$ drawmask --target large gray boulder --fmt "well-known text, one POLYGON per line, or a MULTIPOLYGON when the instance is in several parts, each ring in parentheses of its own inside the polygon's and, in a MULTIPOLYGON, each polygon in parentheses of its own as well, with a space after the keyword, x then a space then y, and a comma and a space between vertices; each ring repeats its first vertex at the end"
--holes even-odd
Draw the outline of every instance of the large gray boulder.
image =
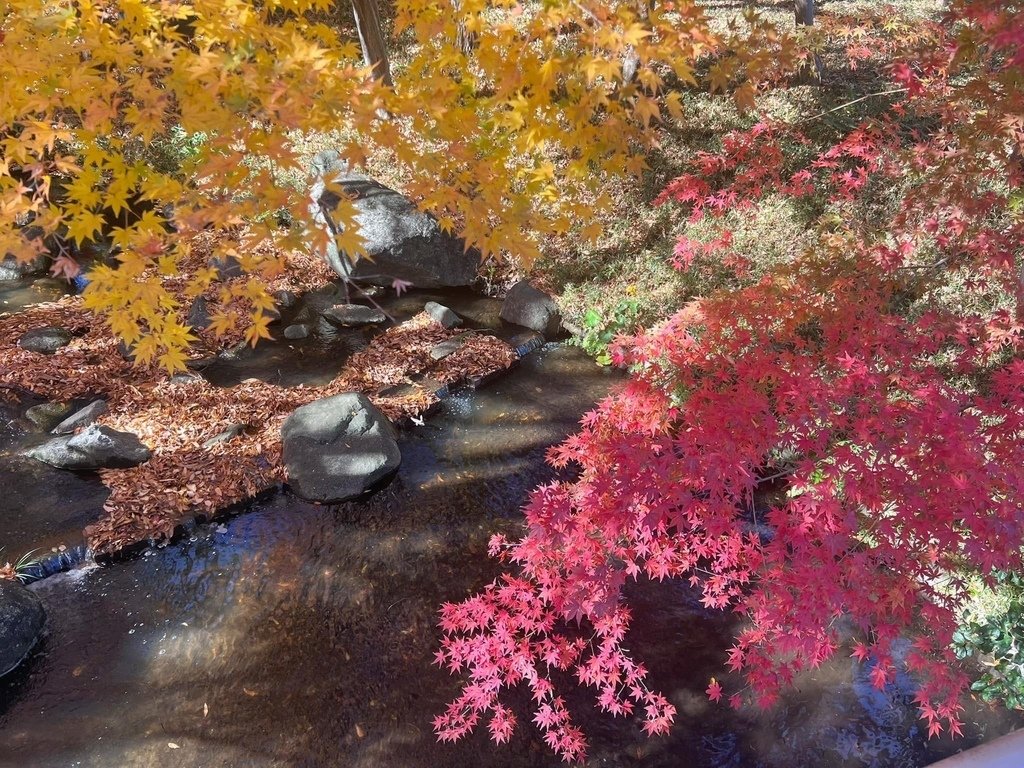
POLYGON ((283 457, 290 486, 297 495, 308 500, 330 503, 337 503, 358 497, 396 470, 402 460, 392 424, 363 394, 352 392, 318 400, 296 409, 286 420, 282 428, 283 457))
POLYGON ((549 337, 555 336, 561 328, 561 318, 559 310, 552 297, 529 284, 525 279, 512 286, 505 299, 500 312, 501 319, 509 323, 525 327, 549 337))
POLYGON ((108 427, 93 424, 78 434, 59 437, 25 451, 25 455, 58 468, 76 470, 89 470, 103 468, 126 468, 145 462, 150 458, 152 452, 133 434, 114 430, 108 427))
POLYGON ((342 277, 384 282, 395 277, 422 288, 469 285, 476 279, 481 255, 474 249, 467 250, 463 240, 442 231, 436 219, 418 209, 408 198, 362 174, 348 170, 336 153, 328 151, 318 155, 313 164, 317 177, 310 191, 312 202, 311 210, 318 226, 331 229, 339 226, 332 215, 341 198, 327 188, 326 180, 334 180, 354 201, 357 212, 356 217, 369 259, 358 259, 354 265, 332 242, 326 253, 327 262, 342 277))
POLYGON ((19 665, 35 646, 41 636, 45 620, 45 614, 41 602, 37 596, 17 581, 0 579, 0 676, 5 675, 19 665))

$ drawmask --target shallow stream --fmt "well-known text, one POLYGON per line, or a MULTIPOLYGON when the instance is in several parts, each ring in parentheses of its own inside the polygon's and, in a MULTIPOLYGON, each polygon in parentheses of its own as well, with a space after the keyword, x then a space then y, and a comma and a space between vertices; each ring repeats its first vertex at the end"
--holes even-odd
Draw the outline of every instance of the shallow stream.
MULTIPOLYGON (((374 768, 484 766, 519 768, 560 765, 528 722, 522 722, 510 744, 496 748, 482 732, 456 745, 436 743, 429 722, 456 692, 458 681, 430 663, 438 640, 437 607, 484 585, 499 569, 486 555, 486 541, 498 529, 514 533, 529 489, 553 477, 543 460, 545 449, 573 430, 580 417, 617 379, 575 349, 550 343, 489 387, 447 398, 440 412, 402 435, 402 467, 393 483, 368 501, 329 507, 308 504, 284 492, 253 502, 236 518, 197 527, 189 537, 127 561, 55 575, 34 585, 48 612, 48 635, 28 662, 0 682, 0 766, 345 766, 374 768)), ((867 670, 842 657, 803 677, 774 710, 737 712, 709 702, 703 692, 711 675, 721 674, 732 625, 729 615, 702 609, 692 592, 676 583, 636 585, 630 591, 637 626, 627 645, 651 668, 651 678, 680 711, 668 737, 646 739, 634 722, 595 712, 586 693, 569 695, 570 706, 591 741, 590 765, 707 768, 848 766, 915 767, 1015 728, 1017 720, 997 711, 970 709, 963 741, 926 740, 910 703, 911 687, 905 678, 881 694, 867 683, 867 670)), ((102 504, 102 488, 95 479, 29 468, 21 459, 0 456, 0 543, 10 542, 11 552, 55 542, 54 528, 71 531, 102 504)), ((292 366, 294 351, 270 348, 259 358, 220 368, 224 383, 281 368, 288 383, 330 374, 318 366, 292 366)), ((496 303, 455 297, 448 303, 479 302, 480 323, 494 316, 496 303)), ((21 440, 16 415, 7 414, 6 443, 21 440)))

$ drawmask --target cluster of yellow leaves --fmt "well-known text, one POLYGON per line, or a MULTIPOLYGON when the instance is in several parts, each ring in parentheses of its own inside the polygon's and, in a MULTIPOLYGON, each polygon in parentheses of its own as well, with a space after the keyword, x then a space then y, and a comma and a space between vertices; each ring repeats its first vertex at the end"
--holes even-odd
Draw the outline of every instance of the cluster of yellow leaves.
MULTIPOLYGON (((177 300, 151 271, 172 272, 199 232, 247 227, 251 243, 272 243, 238 257, 256 281, 230 287, 251 306, 249 342, 266 336, 267 295, 259 281, 285 267, 273 254, 322 248, 324 235, 311 226, 306 195, 282 182, 306 172, 294 140, 305 133, 343 130, 361 138, 337 149, 354 166, 372 151, 389 151, 412 180, 408 193, 489 256, 510 256, 530 263, 545 238, 574 228, 593 239, 610 204, 600 188, 609 177, 644 171, 643 151, 654 142, 652 123, 681 113, 680 87, 693 85, 697 59, 713 55, 711 83, 721 88, 739 76, 746 102, 770 62, 736 36, 713 34, 695 0, 655 4, 609 0, 397 0, 395 33, 412 54, 391 88, 372 78, 361 60, 359 42, 313 19, 330 4, 321 0, 8 0, 0 11, 0 251, 28 260, 45 251, 66 258, 96 240, 112 244, 117 264, 92 268, 86 300, 144 360, 159 359, 170 371, 181 366, 190 337, 177 300), (144 149, 174 132, 196 139, 176 170, 161 171, 140 160, 144 149), (472 51, 458 45, 460 27, 474 37, 472 51), (282 229, 271 213, 286 211, 295 225, 282 229), (622 66, 631 56, 640 66, 628 82, 622 66)), ((336 214, 343 224, 338 248, 352 257, 361 253, 353 203, 343 198, 336 214)), ((209 269, 190 275, 195 296, 210 286, 209 269)))

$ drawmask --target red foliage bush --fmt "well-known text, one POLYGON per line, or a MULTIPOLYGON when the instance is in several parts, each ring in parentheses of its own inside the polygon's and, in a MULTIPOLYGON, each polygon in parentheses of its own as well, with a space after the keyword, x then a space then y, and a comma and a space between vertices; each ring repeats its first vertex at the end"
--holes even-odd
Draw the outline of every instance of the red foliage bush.
MULTIPOLYGON (((621 341, 614 357, 634 372, 629 384, 584 418, 582 430, 549 453, 554 466, 577 465, 578 479, 537 488, 526 510, 526 532, 518 542, 495 538, 491 550, 516 566, 520 576, 505 576, 465 602, 443 606, 438 663, 469 676, 461 695, 434 724, 441 739, 458 739, 488 716, 495 741, 506 741, 516 720, 498 699, 502 688, 524 682, 533 693, 536 721, 551 748, 569 760, 583 757, 585 746, 551 680, 553 670, 571 670, 609 713, 640 715, 649 734, 665 732, 675 713, 669 701, 646 687, 646 670, 622 648, 631 616, 620 591, 628 578, 684 578, 701 588, 705 606, 736 609, 746 619, 726 662, 748 682, 729 699, 769 705, 798 671, 830 658, 845 640, 838 622, 855 628, 854 657, 874 660, 873 683, 882 688, 894 675, 893 641, 902 636, 913 640, 904 662, 919 682, 918 702, 930 734, 959 729, 958 700, 968 678, 949 648, 958 609, 967 597, 964 575, 1020 567, 1024 528, 1024 363, 1019 359, 1024 301, 1020 178, 1024 145, 1024 24, 1019 3, 984 0, 958 4, 943 25, 912 39, 890 71, 904 93, 886 116, 865 122, 808 163, 796 164, 790 148, 808 144, 801 126, 762 123, 723 139, 721 152, 697 155, 690 173, 670 183, 657 202, 685 206, 695 221, 751 204, 766 192, 827 198, 832 215, 816 227, 814 245, 796 260, 753 284, 696 301, 645 334, 621 341), (751 512, 761 477, 784 474, 789 493, 761 519, 751 512), (904 193, 882 214, 863 211, 875 180, 900 184, 904 193)), ((709 243, 680 242, 676 266, 687 269, 695 254, 729 258, 729 234, 709 243)), ((718 700, 722 685, 712 679, 707 695, 718 700)))

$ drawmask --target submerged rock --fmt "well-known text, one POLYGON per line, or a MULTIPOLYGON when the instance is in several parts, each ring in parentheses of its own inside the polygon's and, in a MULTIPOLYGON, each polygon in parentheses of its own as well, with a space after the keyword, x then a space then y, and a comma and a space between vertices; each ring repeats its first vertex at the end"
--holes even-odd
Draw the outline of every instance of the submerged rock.
POLYGON ((280 290, 274 292, 271 294, 275 301, 277 306, 282 309, 290 309, 297 303, 298 299, 294 292, 287 290, 280 290))
POLYGON ((311 330, 311 326, 307 324, 300 323, 287 326, 283 332, 284 338, 291 340, 298 340, 307 338, 310 334, 311 330))
POLYGON ((508 343, 512 346, 517 356, 521 358, 544 346, 545 342, 544 335, 535 331, 528 331, 516 335, 511 338, 508 343))
POLYGON ((18 346, 26 350, 42 354, 52 354, 62 347, 67 346, 74 336, 66 329, 53 326, 28 330, 18 339, 18 346))
POLYGON ((452 329, 462 324, 462 319, 451 309, 437 302, 430 301, 423 307, 425 312, 446 329, 452 329))
POLYGON ((336 503, 358 497, 398 469, 401 459, 393 427, 385 416, 363 394, 351 392, 315 401, 297 409, 287 418, 282 428, 283 457, 290 486, 297 495, 308 500, 330 503, 336 503))
POLYGON ((21 663, 34 647, 41 636, 45 620, 45 613, 41 602, 37 596, 17 581, 0 579, 0 676, 5 675, 21 663))
POLYGON ((26 418, 38 428, 44 431, 49 431, 69 415, 71 408, 70 404, 59 402, 48 402, 28 408, 25 413, 26 418))
POLYGON ((412 201, 399 193, 362 174, 349 171, 336 152, 327 151, 319 154, 313 164, 318 178, 309 192, 313 201, 312 212, 318 225, 324 227, 341 199, 327 188, 326 180, 334 180, 355 201, 356 217, 369 259, 358 259, 353 265, 331 240, 326 255, 329 264, 342 278, 375 279, 399 278, 421 288, 470 285, 476 278, 480 262, 480 252, 466 248, 464 241, 442 230, 436 219, 418 209, 412 201))
POLYGON ((375 308, 354 304, 339 304, 323 311, 321 316, 330 323, 336 326, 349 327, 386 322, 388 316, 382 311, 375 308))
POLYGON ((224 431, 213 437, 207 440, 202 444, 204 448, 209 449, 216 445, 230 440, 244 433, 247 425, 242 423, 232 423, 224 431))
POLYGON ((437 344, 428 351, 432 360, 439 361, 459 350, 474 333, 470 331, 458 335, 437 344))
POLYGON ((556 335, 561 327, 561 317, 557 306, 550 296, 534 287, 525 279, 515 284, 510 290, 502 306, 500 314, 501 319, 509 323, 526 327, 550 337, 556 335))
POLYGON ((106 401, 102 399, 98 399, 64 419, 52 430, 54 434, 64 435, 73 433, 77 428, 89 425, 96 421, 97 418, 107 412, 108 408, 106 401))
POLYGON ((104 426, 91 425, 79 434, 60 437, 26 451, 25 455, 58 468, 76 470, 86 470, 104 468, 126 468, 145 462, 150 458, 152 452, 133 434, 114 430, 104 426))

